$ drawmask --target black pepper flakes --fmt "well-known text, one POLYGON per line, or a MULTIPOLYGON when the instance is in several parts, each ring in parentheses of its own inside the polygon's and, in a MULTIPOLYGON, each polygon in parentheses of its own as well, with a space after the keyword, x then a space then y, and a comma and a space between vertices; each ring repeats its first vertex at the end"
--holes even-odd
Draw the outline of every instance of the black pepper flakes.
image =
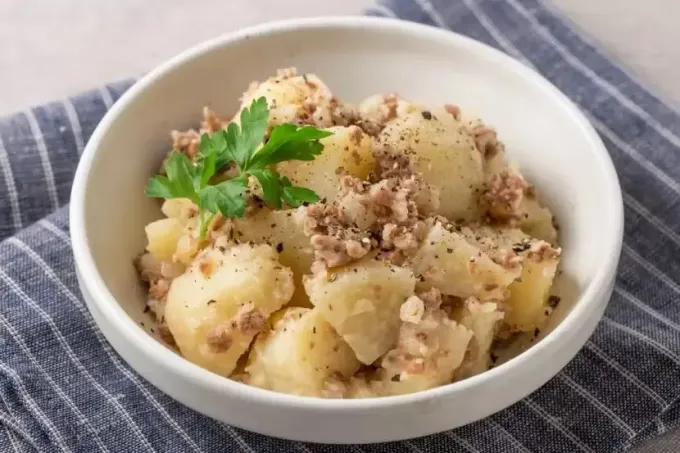
POLYGON ((214 299, 210 299, 207 303, 207 305, 210 305, 216 303, 216 300, 214 299))
POLYGON ((539 333, 540 335, 540 331, 537 327, 534 331, 534 338, 538 337, 539 333))
POLYGON ((284 246, 282 242, 279 242, 276 246, 276 250, 279 254, 280 253, 284 250, 284 246))
POLYGON ((148 305, 146 306, 145 307, 143 311, 143 313, 148 313, 150 311, 150 307, 148 305))
POLYGON ((554 308, 555 307, 560 303, 561 299, 560 297, 554 295, 550 295, 548 299, 548 304, 549 306, 554 308))
POLYGON ((453 249, 451 248, 447 248, 446 250, 448 254, 452 254, 453 253, 453 249))
POLYGON ((529 242, 521 242, 519 243, 513 244, 512 248, 513 252, 518 253, 520 253, 530 249, 531 246, 529 242))
POLYGON ((431 120, 432 118, 432 116, 431 112, 427 111, 423 111, 422 114, 423 118, 427 120, 431 120))
POLYGON ((392 383, 393 382, 400 382, 401 379, 399 374, 395 375, 391 378, 392 383))

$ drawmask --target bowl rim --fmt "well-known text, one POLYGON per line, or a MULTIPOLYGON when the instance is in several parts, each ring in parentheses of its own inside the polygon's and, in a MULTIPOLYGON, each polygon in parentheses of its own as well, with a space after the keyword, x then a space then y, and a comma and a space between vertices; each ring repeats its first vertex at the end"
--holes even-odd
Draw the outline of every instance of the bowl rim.
POLYGON ((443 396, 486 384, 517 368, 544 349, 559 343, 566 333, 577 328, 580 319, 590 306, 599 303, 605 289, 615 276, 623 240, 623 201, 618 178, 614 166, 606 148, 590 122, 572 101, 543 76, 503 52, 466 36, 432 26, 389 18, 353 16, 322 16, 268 22, 221 35, 185 50, 161 64, 145 75, 126 91, 101 120, 84 149, 74 177, 70 202, 70 232, 76 267, 82 276, 81 280, 91 295, 91 300, 119 334, 127 336, 145 356, 182 378, 192 381, 215 392, 285 408, 310 408, 342 412, 381 407, 391 407, 429 401, 443 396), (228 379, 204 369, 165 347, 146 332, 126 313, 108 289, 95 263, 88 243, 85 216, 85 200, 90 171, 101 140, 110 126, 124 111, 127 105, 154 82, 182 65, 222 47, 235 45, 252 37, 270 37, 303 29, 322 29, 326 28, 350 30, 367 29, 390 31, 406 35, 414 35, 448 44, 454 44, 472 52, 479 53, 518 73, 541 89, 568 113, 590 143, 593 155, 606 181, 606 197, 610 199, 607 218, 611 219, 612 234, 607 237, 601 265, 571 311, 559 325, 539 342, 517 356, 488 371, 464 380, 411 394, 363 399, 327 399, 286 394, 258 388, 228 379))

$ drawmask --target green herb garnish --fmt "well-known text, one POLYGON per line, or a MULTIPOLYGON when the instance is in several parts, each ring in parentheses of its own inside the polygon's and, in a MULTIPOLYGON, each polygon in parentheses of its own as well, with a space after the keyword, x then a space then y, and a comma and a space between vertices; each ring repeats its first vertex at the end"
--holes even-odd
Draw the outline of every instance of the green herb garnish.
POLYGON ((261 97, 241 112, 240 125, 232 122, 226 129, 210 134, 202 134, 200 142, 199 151, 193 163, 184 153, 174 150, 165 165, 166 174, 151 178, 145 190, 146 196, 161 198, 189 198, 199 207, 200 231, 201 239, 205 237, 208 224, 215 214, 220 212, 226 217, 244 217, 246 205, 244 195, 248 189, 248 176, 254 176, 261 185, 264 200, 273 207, 281 208, 284 203, 292 207, 319 201, 318 195, 310 189, 293 186, 288 178, 273 170, 271 166, 280 162, 292 160, 311 161, 323 151, 323 145, 319 140, 333 134, 310 126, 299 127, 292 124, 285 124, 274 127, 267 142, 262 146, 267 130, 269 112, 265 98, 261 97), (214 175, 233 162, 239 168, 239 175, 229 180, 212 183, 214 175))

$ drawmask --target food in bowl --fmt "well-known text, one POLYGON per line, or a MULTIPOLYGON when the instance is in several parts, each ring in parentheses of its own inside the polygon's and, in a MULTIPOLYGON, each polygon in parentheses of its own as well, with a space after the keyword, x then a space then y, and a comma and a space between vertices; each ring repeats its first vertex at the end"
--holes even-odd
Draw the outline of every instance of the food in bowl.
POLYGON ((318 77, 288 69, 262 83, 253 83, 244 94, 238 115, 223 119, 206 107, 199 131, 172 132, 173 147, 160 172, 147 185, 147 195, 163 199, 163 218, 146 226, 148 245, 136 263, 141 279, 149 285, 147 307, 155 314, 162 337, 187 359, 215 373, 261 388, 292 394, 333 398, 360 398, 406 394, 440 386, 484 372, 494 364, 494 350, 522 332, 537 336, 559 299, 550 294, 560 257, 555 220, 534 187, 504 157, 504 148, 493 129, 451 104, 428 108, 410 103, 394 94, 372 96, 355 106, 339 101, 318 77))

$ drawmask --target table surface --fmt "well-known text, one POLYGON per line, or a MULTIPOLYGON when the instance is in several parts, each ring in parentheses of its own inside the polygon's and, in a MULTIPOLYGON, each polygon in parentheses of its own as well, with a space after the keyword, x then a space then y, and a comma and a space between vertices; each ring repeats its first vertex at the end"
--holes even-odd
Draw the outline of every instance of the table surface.
MULTIPOLYGON (((225 32, 264 21, 302 16, 357 14, 372 4, 372 0, 203 0, 96 0, 0 0, 0 115, 9 113, 76 93, 88 88, 140 74, 187 47, 225 32)), ((680 49, 677 44, 680 33, 680 3, 676 0, 546 0, 551 2, 614 58, 623 62, 642 82, 676 105, 680 105, 680 49)), ((680 451, 680 429, 634 450, 638 453, 670 453, 680 451)))

